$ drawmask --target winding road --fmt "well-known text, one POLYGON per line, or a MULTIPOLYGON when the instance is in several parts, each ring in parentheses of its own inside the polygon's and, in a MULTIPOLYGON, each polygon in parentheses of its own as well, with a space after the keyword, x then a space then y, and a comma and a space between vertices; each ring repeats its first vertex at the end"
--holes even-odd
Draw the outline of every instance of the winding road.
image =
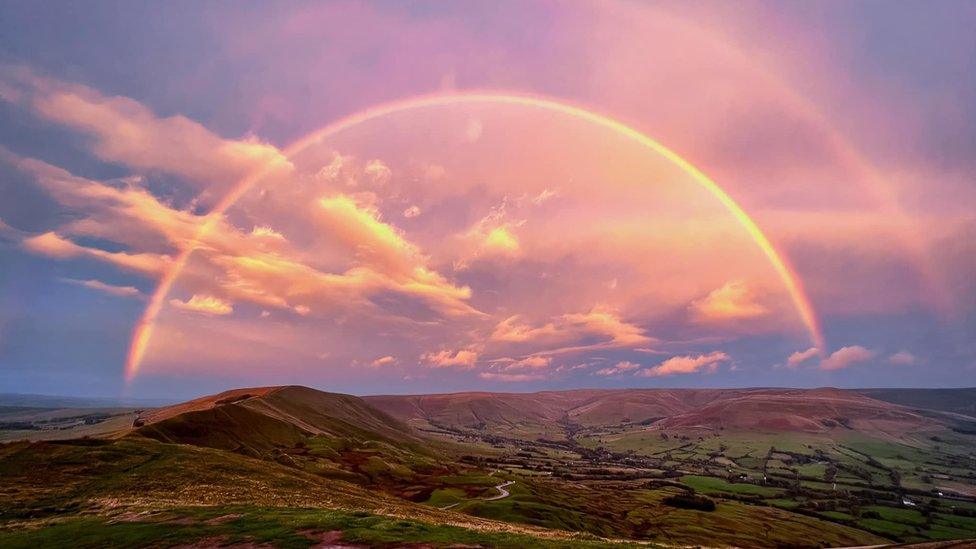
POLYGON ((487 498, 483 501, 492 501, 502 499, 509 496, 510 492, 507 490, 505 488, 515 483, 515 481, 513 480, 501 484, 494 487, 499 493, 498 495, 487 498))
MULTIPOLYGON (((505 488, 514 484, 514 479, 495 486, 493 487, 499 492, 497 495, 485 498, 481 501, 493 501, 502 499, 506 497, 510 496, 510 492, 505 488)), ((458 506, 461 502, 456 503, 438 508, 441 510, 448 510, 458 506)))

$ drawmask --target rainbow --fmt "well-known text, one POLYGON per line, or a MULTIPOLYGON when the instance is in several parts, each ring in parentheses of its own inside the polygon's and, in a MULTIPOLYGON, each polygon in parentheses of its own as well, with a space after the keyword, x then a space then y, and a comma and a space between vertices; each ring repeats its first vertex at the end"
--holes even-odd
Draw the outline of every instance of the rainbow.
MULTIPOLYGON (((645 134, 622 122, 589 109, 550 98, 501 92, 471 91, 445 93, 419 96, 378 105, 345 117, 303 137, 283 150, 283 156, 290 158, 322 140, 363 123, 396 113, 413 110, 463 104, 509 105, 536 108, 576 118, 613 131, 662 156, 684 171, 716 198, 747 232, 764 254, 784 284, 815 347, 822 352, 827 348, 818 318, 799 277, 783 255, 776 248, 755 222, 721 187, 684 158, 645 134)), ((165 299, 196 247, 192 243, 180 252, 157 286, 134 330, 125 366, 125 379, 130 382, 137 373, 151 337, 156 319, 165 303, 165 299)), ((280 166, 270 163, 238 182, 208 214, 198 231, 196 241, 213 228, 227 210, 258 182, 280 166)))

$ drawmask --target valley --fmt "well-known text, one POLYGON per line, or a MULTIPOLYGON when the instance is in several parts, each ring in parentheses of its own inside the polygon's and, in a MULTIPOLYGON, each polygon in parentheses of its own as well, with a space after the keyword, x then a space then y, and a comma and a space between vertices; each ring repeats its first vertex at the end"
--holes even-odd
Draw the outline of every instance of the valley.
POLYGON ((304 547, 328 542, 355 545, 601 546, 620 545, 739 547, 836 547, 976 538, 976 439, 968 429, 966 410, 921 408, 914 394, 914 407, 888 402, 866 392, 830 389, 625 390, 356 397, 291 386, 238 389, 167 407, 123 411, 130 424, 90 435, 83 425, 62 429, 62 440, 45 440, 46 431, 24 430, 23 440, 0 446, 4 502, 0 508, 0 546, 31 546, 42 540, 87 538, 90 547, 198 544, 229 545, 251 543, 304 547))

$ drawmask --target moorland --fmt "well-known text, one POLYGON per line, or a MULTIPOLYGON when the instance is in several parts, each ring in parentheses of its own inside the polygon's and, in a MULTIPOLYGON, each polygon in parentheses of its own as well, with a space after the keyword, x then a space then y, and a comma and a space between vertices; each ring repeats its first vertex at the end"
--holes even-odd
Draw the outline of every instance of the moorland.
POLYGON ((75 546, 431 546, 552 547, 653 546, 825 547, 948 542, 976 537, 976 389, 643 389, 373 396, 358 397, 293 386, 238 389, 174 405, 153 408, 0 396, 0 547, 75 546))

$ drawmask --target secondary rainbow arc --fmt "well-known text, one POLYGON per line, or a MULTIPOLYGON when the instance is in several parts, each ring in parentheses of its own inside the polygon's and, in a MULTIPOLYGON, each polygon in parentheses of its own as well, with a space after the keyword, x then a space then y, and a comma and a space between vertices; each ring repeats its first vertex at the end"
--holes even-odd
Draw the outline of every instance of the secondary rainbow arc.
MULTIPOLYGON (((283 150, 283 155, 289 159, 315 143, 365 122, 400 112, 456 104, 476 103, 533 107, 577 118, 618 133, 659 154, 683 170, 716 198, 747 232, 761 250, 783 283, 803 324, 809 333, 813 345, 822 352, 826 349, 825 340, 816 313, 799 277, 790 264, 742 207, 715 182, 683 157, 642 132, 620 121, 589 109, 551 98, 505 92, 471 91, 418 96, 375 106, 353 114, 334 122, 299 139, 283 150)), ((192 243, 180 251, 169 270, 165 272, 134 329, 125 366, 125 379, 130 382, 137 373, 151 338, 156 318, 162 309, 166 298, 196 247, 192 243)), ((258 182, 279 167, 273 163, 269 163, 238 182, 207 215, 194 240, 199 241, 222 217, 225 212, 258 182)))

